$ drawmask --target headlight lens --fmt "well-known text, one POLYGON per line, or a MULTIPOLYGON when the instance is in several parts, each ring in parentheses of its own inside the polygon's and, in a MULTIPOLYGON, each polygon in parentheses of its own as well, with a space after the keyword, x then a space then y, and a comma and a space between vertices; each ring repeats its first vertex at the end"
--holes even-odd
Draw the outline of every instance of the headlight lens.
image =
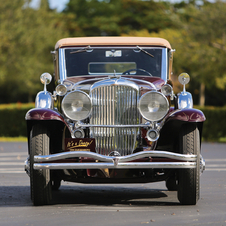
POLYGON ((62 102, 62 109, 65 115, 69 118, 73 120, 81 120, 86 119, 89 115, 91 111, 91 100, 89 96, 84 92, 79 91, 75 91, 70 93, 65 96, 62 102))
POLYGON ((152 91, 147 93, 146 93, 140 98, 139 105, 139 109, 141 114, 146 120, 153 121, 158 121, 162 119, 167 113, 169 109, 169 103, 166 97, 162 94, 158 92, 152 91))

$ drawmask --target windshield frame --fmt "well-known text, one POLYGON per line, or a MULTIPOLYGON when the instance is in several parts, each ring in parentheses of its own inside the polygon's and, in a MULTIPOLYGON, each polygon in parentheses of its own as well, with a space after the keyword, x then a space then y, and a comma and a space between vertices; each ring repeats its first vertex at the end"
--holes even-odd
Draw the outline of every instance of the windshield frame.
MULTIPOLYGON (((61 82, 70 77, 67 77, 66 62, 65 51, 68 49, 73 49, 78 50, 86 48, 84 47, 78 46, 80 47, 67 47, 59 48, 58 54, 59 58, 58 62, 59 66, 59 74, 60 82, 61 82)), ((161 69, 161 78, 165 81, 167 81, 168 76, 169 78, 168 71, 169 71, 168 68, 169 63, 168 60, 168 49, 164 47, 156 47, 142 46, 138 46, 140 47, 138 48, 147 49, 160 49, 162 50, 161 69)), ((89 48, 94 49, 108 49, 112 48, 117 49, 137 49, 138 47, 136 46, 92 46, 89 48)), ((76 54, 78 53, 73 53, 76 54)), ((85 75, 80 75, 83 76, 85 75)))

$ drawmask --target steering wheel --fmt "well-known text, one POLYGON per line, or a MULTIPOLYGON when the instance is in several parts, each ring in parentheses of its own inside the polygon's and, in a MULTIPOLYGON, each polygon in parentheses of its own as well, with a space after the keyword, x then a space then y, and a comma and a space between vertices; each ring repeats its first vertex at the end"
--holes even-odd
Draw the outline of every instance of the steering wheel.
POLYGON ((148 74, 148 75, 153 77, 151 73, 143 69, 136 68, 138 69, 132 69, 126 70, 126 71, 122 73, 122 75, 126 75, 126 74, 130 75, 130 72, 133 71, 140 71, 145 73, 148 74))

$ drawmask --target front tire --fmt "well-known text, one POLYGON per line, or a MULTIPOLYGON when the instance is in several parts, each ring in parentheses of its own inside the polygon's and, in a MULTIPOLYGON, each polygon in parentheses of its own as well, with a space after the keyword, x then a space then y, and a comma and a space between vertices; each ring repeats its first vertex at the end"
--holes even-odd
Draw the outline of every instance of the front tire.
POLYGON ((180 135, 180 153, 183 154, 193 154, 197 155, 197 157, 196 168, 190 169, 182 169, 178 170, 178 199, 182 205, 196 205, 197 201, 199 200, 200 186, 200 137, 198 129, 196 125, 194 124, 185 124, 182 128, 180 135))
POLYGON ((59 190, 59 189, 61 185, 61 180, 52 180, 52 190, 55 191, 59 190))
POLYGON ((37 155, 49 155, 50 151, 50 141, 48 129, 41 125, 37 124, 35 125, 34 125, 31 131, 30 142, 30 180, 31 198, 34 205, 37 206, 49 204, 51 199, 51 187, 50 170, 48 169, 34 170, 34 156, 37 155))
POLYGON ((178 186, 176 178, 176 175, 174 174, 168 178, 165 183, 168 190, 171 191, 177 191, 178 190, 178 186))

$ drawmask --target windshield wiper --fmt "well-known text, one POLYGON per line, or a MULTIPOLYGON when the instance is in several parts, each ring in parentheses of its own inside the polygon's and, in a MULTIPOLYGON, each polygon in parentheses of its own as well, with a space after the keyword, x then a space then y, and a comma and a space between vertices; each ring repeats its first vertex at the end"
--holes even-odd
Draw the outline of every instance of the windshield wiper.
POLYGON ((143 49, 141 47, 137 46, 138 49, 148 55, 154 58, 154 56, 143 49))
POLYGON ((83 52, 87 51, 85 52, 91 52, 94 50, 89 46, 85 46, 87 47, 74 51, 69 53, 71 54, 83 52))

